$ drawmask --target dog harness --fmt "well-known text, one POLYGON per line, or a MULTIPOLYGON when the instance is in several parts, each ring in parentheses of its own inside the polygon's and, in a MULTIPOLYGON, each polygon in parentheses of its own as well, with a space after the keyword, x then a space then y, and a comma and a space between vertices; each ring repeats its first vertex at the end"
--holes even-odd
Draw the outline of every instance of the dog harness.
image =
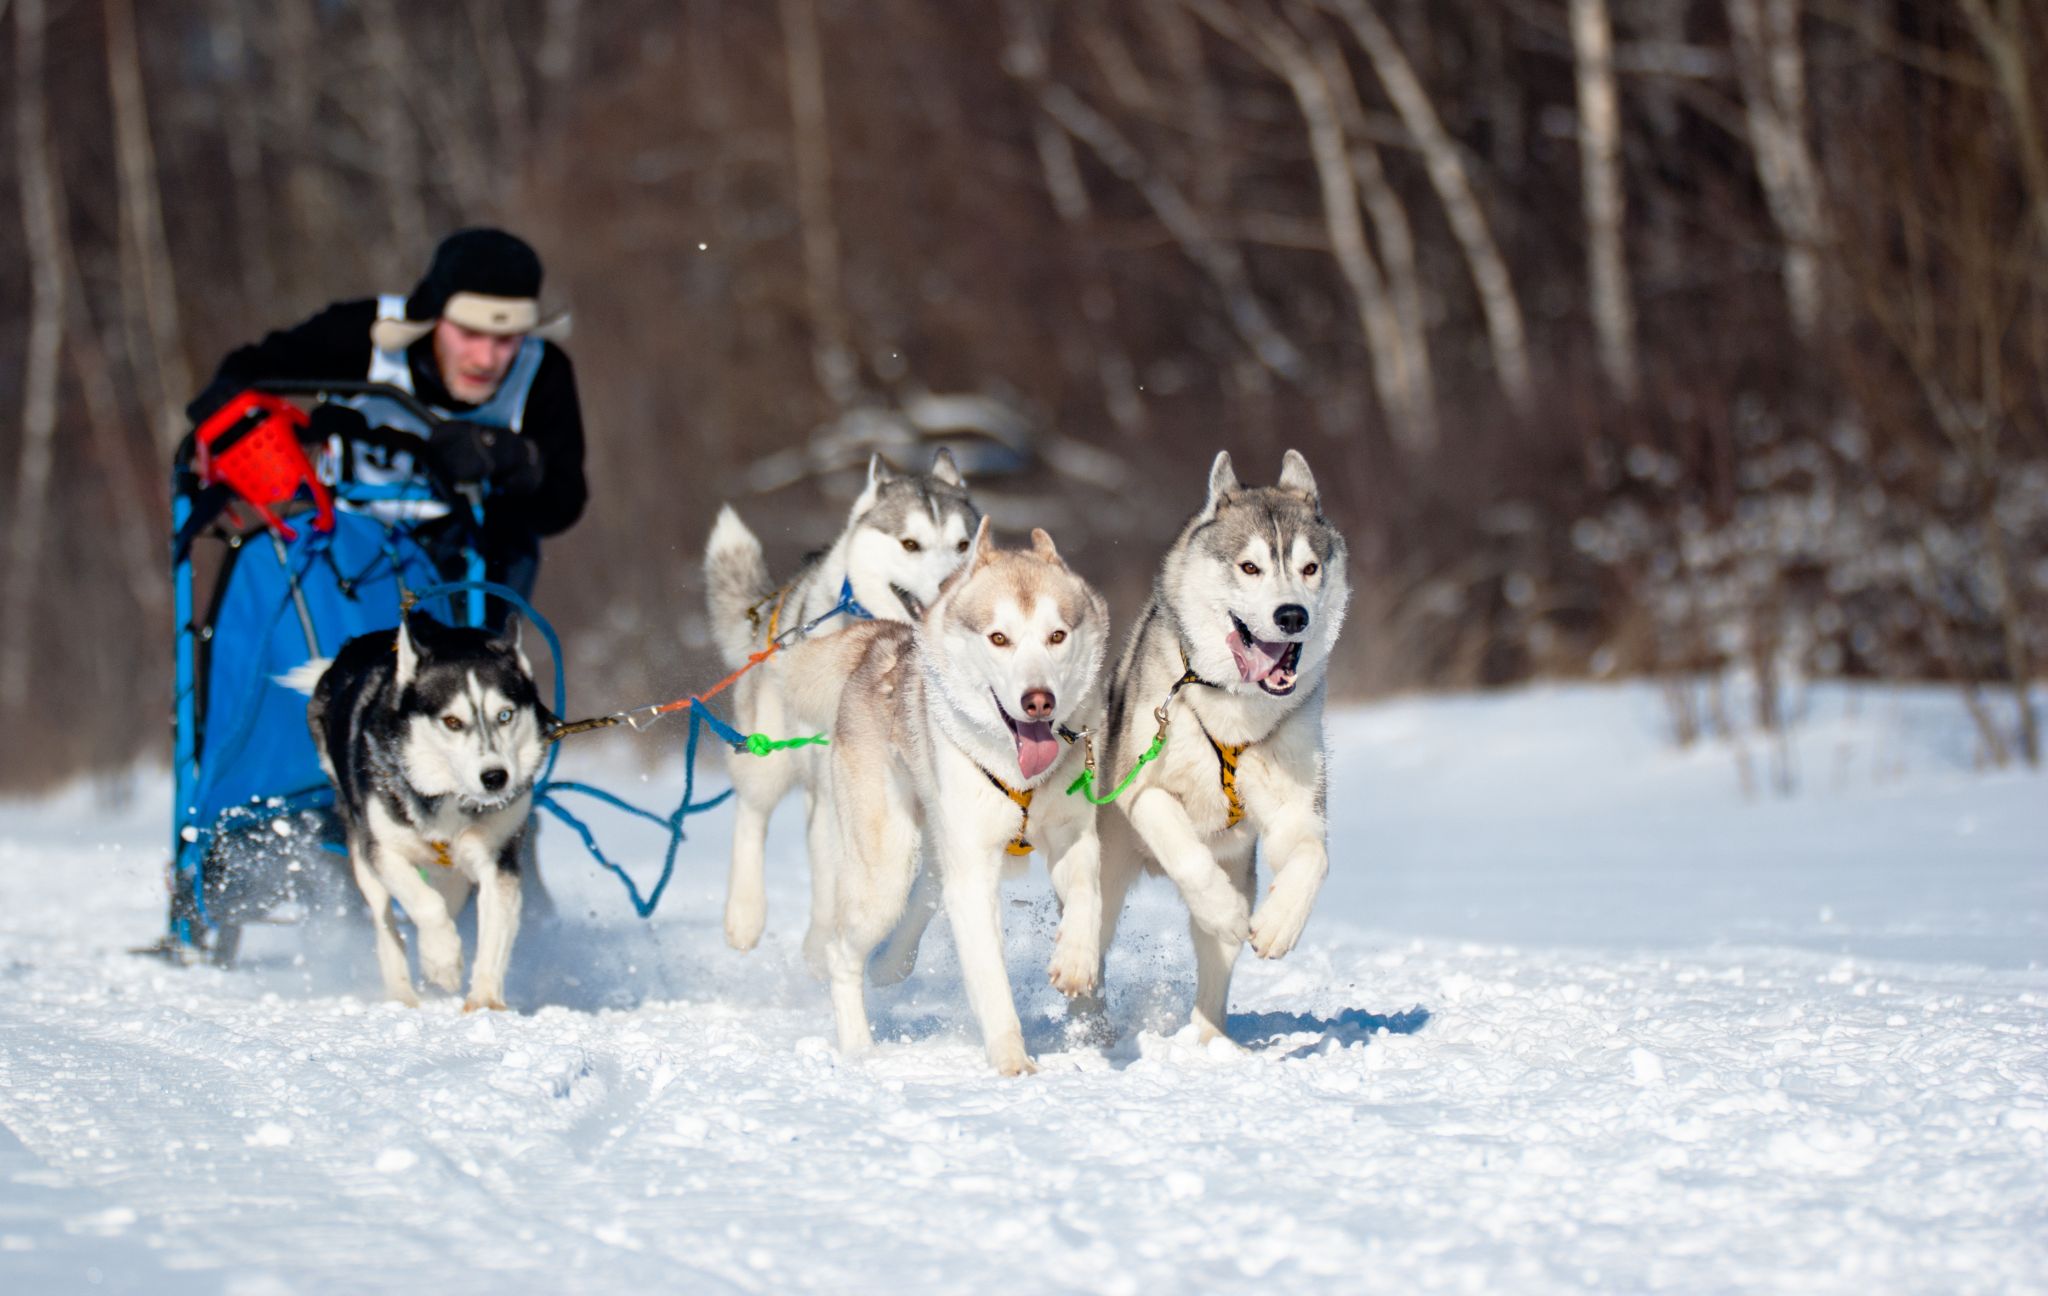
POLYGON ((1019 790, 1010 787, 992 773, 983 768, 983 773, 990 783, 1016 804, 1023 814, 1018 832, 1005 848, 1007 854, 1014 856, 1027 856, 1033 853, 1034 847, 1027 839, 1030 808, 1034 793, 1032 789, 1019 790))
MULTIPOLYGON (((1227 802, 1226 829, 1237 827, 1245 818, 1245 810, 1237 785, 1238 765, 1242 754, 1251 744, 1225 744, 1214 738, 1197 717, 1197 722, 1216 753, 1219 763, 1219 781, 1227 802)), ((1184 674, 1170 692, 1168 702, 1184 687, 1193 683, 1212 688, 1218 687, 1197 675, 1183 647, 1184 674)))
POLYGON ((1218 756, 1220 783, 1228 804, 1226 828, 1234 828, 1244 819, 1245 811, 1237 786, 1238 761, 1248 744, 1227 745, 1220 742, 1204 730, 1218 756))
POLYGON ((453 866, 449 843, 444 841, 428 841, 428 845, 434 851, 434 863, 438 866, 444 868, 452 868, 453 866))

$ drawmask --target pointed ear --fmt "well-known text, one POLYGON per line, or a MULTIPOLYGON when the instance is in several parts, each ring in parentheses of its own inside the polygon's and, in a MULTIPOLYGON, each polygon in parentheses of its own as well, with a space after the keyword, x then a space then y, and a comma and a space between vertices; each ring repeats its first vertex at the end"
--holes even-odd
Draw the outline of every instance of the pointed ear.
POLYGON ((1208 495, 1200 516, 1206 518, 1213 517, 1217 510, 1228 496, 1239 491, 1241 486, 1236 474, 1228 451, 1220 451, 1213 461, 1208 482, 1208 495))
POLYGON ((857 517, 873 506, 878 496, 879 487, 895 477, 878 452, 871 455, 868 465, 865 485, 853 505, 850 515, 857 517))
POLYGON ((420 657, 410 629, 410 614, 401 613, 396 635, 396 653, 397 657, 395 683, 398 688, 403 689, 409 686, 417 675, 420 657))
POLYGON ((494 640, 496 645, 511 652, 523 672, 529 676, 533 674, 532 665, 522 646, 523 634, 523 621, 515 614, 508 618, 505 629, 494 640))
POLYGON ((970 545, 968 557, 962 568, 965 572, 973 572, 993 561, 996 551, 992 540, 990 519, 985 516, 981 520, 970 545))
POLYGON ((931 470, 933 478, 956 487, 965 488, 965 481, 949 449, 941 446, 936 453, 931 470))
POLYGON ((1031 534, 1034 555, 1049 564, 1065 569, 1066 565, 1059 554, 1049 533, 1041 528, 1035 528, 1031 534))
POLYGON ((1285 452, 1282 469, 1278 483, 1278 488, 1304 496, 1319 512, 1319 497, 1315 481, 1305 458, 1296 450, 1290 449, 1285 452))

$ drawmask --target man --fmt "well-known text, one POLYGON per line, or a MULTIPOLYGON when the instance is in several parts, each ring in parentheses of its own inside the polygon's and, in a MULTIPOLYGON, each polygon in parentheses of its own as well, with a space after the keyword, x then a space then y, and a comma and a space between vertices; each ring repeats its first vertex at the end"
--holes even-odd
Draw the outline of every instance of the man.
MULTIPOLYGON (((187 409, 196 424, 255 383, 271 379, 377 381, 403 389, 450 421, 430 427, 396 401, 376 396, 348 399, 353 412, 330 405, 316 413, 315 431, 340 433, 336 471, 354 480, 374 482, 412 479, 422 466, 448 486, 485 485, 481 548, 488 576, 530 596, 538 568, 540 537, 557 534, 578 520, 587 498, 580 408, 570 358, 547 337, 565 330, 566 316, 543 319, 537 307, 543 267, 527 243, 504 231, 475 227, 446 237, 412 294, 337 302, 302 323, 228 354, 208 388, 187 409)), ((467 533, 441 504, 406 509, 423 543, 453 577, 461 574, 454 557, 467 533)), ((493 602, 493 624, 505 613, 493 602)))

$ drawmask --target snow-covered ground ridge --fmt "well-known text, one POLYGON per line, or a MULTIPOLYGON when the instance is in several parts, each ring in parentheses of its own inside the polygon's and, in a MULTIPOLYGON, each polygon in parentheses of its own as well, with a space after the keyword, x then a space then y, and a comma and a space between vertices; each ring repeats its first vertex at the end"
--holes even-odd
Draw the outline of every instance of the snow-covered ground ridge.
MULTIPOLYGON (((1393 701, 1332 717, 1332 876, 1301 947, 1285 961, 1240 963, 1230 1028, 1242 1050, 1197 1046, 1180 1030, 1193 981, 1181 906, 1163 882, 1141 888, 1110 961, 1115 1045, 1071 1043, 1043 972, 1055 916, 1042 875, 1010 890, 1008 959, 1041 1075, 1003 1082, 986 1070, 941 919, 910 982, 872 995, 882 1048, 852 1064, 833 1053, 825 993, 800 968, 806 889, 794 806, 775 824, 769 939, 747 956, 722 946, 723 812, 695 820, 674 887, 648 923, 559 830, 546 837, 546 871, 569 916, 514 952, 513 1013, 465 1018, 448 998, 414 1011, 379 1003, 368 934, 358 927, 263 929, 236 970, 177 969, 125 953, 159 934, 168 789, 158 774, 0 808, 0 1291, 355 1292, 409 1285, 455 1291, 955 1291, 988 1283, 1029 1291, 2048 1291, 2048 782, 2036 773, 1978 771, 1960 705, 1944 691, 1823 689, 1805 696, 1789 741, 1674 745, 1658 690, 1630 684, 1393 701)), ((680 781, 673 764, 645 776, 618 745, 580 753, 566 773, 661 801, 680 781)), ((645 881, 659 858, 610 821, 601 828, 645 881)))

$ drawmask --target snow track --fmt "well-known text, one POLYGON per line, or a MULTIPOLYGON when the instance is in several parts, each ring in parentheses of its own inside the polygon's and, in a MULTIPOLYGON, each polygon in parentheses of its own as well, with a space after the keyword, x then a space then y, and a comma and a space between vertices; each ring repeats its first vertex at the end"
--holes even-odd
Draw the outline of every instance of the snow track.
POLYGON ((719 941, 722 819, 702 820, 675 891, 647 925, 555 836, 547 858, 568 919, 514 952, 513 1013, 466 1018, 449 998, 415 1011, 378 1003, 366 929, 256 931, 242 969, 174 969, 123 953, 157 933, 161 789, 111 812, 86 793, 0 809, 0 1280, 5 1291, 326 1292, 389 1290, 616 1291, 1266 1290, 2048 1291, 2048 789, 2039 778, 1959 772, 1933 695, 1808 721, 1802 759, 1838 779, 1787 801, 1743 802, 1727 751, 1673 752, 1656 739, 1652 694, 1624 688, 1392 704, 1339 718, 1334 878, 1301 948, 1281 963, 1241 962, 1230 1027, 1245 1051, 1197 1046, 1178 1029, 1193 982, 1180 908, 1164 883, 1141 888, 1109 966, 1118 1042, 1106 1050, 1067 1040, 1058 997, 1042 984, 1053 919, 1043 877, 1009 892, 1010 964, 1041 1075, 1005 1082, 986 1072, 941 920, 911 981, 872 996, 881 1050, 851 1065, 829 1048, 830 1011, 795 954, 805 905, 791 816, 777 822, 768 942, 742 957, 719 941), (1907 763, 1881 780, 1855 766, 1872 752, 1907 763))

